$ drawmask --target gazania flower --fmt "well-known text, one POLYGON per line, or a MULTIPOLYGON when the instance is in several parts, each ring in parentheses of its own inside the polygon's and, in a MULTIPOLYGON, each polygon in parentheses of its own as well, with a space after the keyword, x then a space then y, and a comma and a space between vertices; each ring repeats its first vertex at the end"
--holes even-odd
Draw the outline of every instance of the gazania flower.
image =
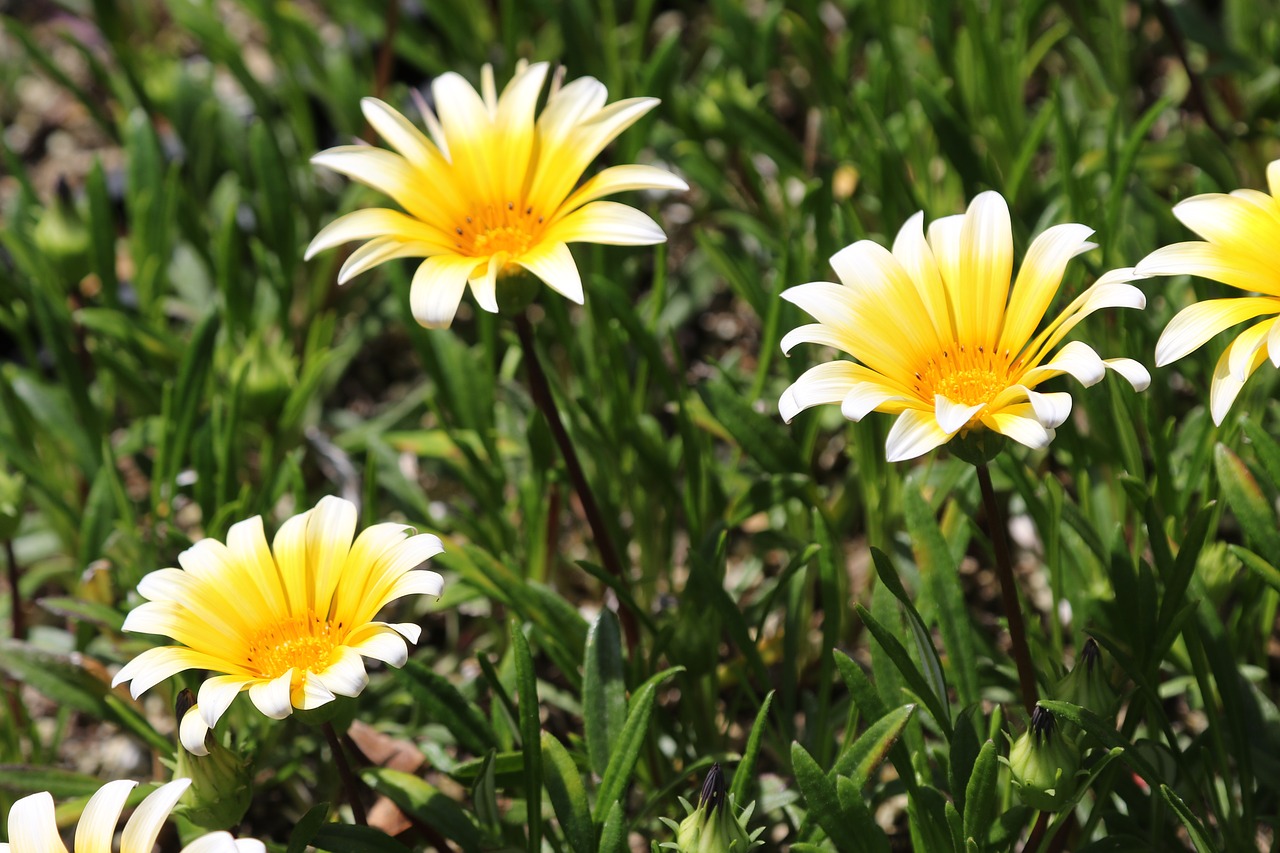
POLYGON ((180 566, 147 574, 137 589, 148 601, 132 611, 125 620, 124 630, 169 636, 181 644, 146 650, 119 671, 112 685, 130 681, 134 698, 166 678, 188 669, 205 669, 220 673, 206 680, 180 724, 180 741, 192 753, 206 755, 205 737, 241 690, 268 718, 283 719, 294 709, 314 709, 340 696, 357 696, 367 683, 364 656, 400 666, 408 659, 405 639, 416 642, 421 634, 418 625, 375 622, 375 616, 386 604, 410 594, 439 595, 444 581, 437 572, 414 569, 443 550, 439 538, 396 524, 375 524, 353 540, 358 512, 351 502, 327 496, 316 507, 283 523, 269 550, 260 516, 234 524, 229 531, 226 544, 206 538, 179 555, 180 566))
MULTIPOLYGON (((22 798, 14 804, 8 816, 9 843, 0 845, 0 853, 67 853, 56 824, 54 800, 47 791, 22 798)), ((110 853, 119 817, 136 782, 121 780, 107 783, 91 797, 78 823, 74 844, 75 853, 110 853)), ((119 853, 151 853, 163 824, 190 783, 190 779, 177 779, 158 788, 145 798, 125 825, 119 853)), ((235 839, 225 831, 202 836, 185 847, 182 853, 266 853, 262 842, 250 839, 235 839)))
POLYGON ((1244 291, 1250 295, 1206 300, 1184 308, 1172 319, 1156 344, 1155 366, 1164 366, 1196 350, 1219 333, 1242 322, 1265 318, 1242 331, 1220 356, 1214 371, 1210 393, 1210 409, 1215 425, 1221 423, 1244 384, 1269 355, 1274 366, 1280 366, 1280 326, 1275 315, 1280 314, 1280 257, 1274 248, 1280 244, 1280 159, 1269 164, 1267 172, 1270 195, 1252 189, 1238 189, 1229 194, 1201 194, 1178 203, 1172 210, 1179 220, 1205 240, 1177 243, 1155 250, 1137 265, 1138 274, 1146 276, 1188 274, 1212 279, 1244 291))
POLYGON ((1057 347, 1082 318, 1103 307, 1144 307, 1143 293, 1126 283, 1132 270, 1110 272, 1070 303, 1057 318, 1036 332, 1058 289, 1068 260, 1094 246, 1086 241, 1093 231, 1078 223, 1053 226, 1033 240, 1011 289, 1013 250, 1009 211, 1003 198, 993 191, 976 196, 966 213, 934 220, 925 236, 922 212, 911 217, 900 231, 890 252, 872 241, 860 241, 835 254, 830 263, 843 284, 816 282, 793 287, 781 295, 819 320, 789 332, 781 342, 784 353, 802 341, 832 346, 857 359, 826 362, 810 369, 784 392, 778 404, 784 420, 815 404, 840 403, 844 416, 856 422, 873 410, 899 415, 886 440, 889 461, 912 459, 967 431, 990 429, 1036 449, 1045 446, 1068 415, 1073 401, 1067 392, 1040 392, 1035 388, 1052 377, 1069 373, 1087 386, 1101 380, 1107 367, 1118 371, 1140 391, 1149 383, 1149 373, 1129 358, 1105 360, 1079 340, 1057 347))
POLYGON ((630 207, 599 198, 629 189, 688 189, 682 180, 660 169, 639 164, 609 167, 574 189, 585 170, 606 145, 659 102, 652 98, 628 99, 606 106, 607 89, 594 78, 580 78, 561 88, 554 86, 535 122, 535 109, 549 69, 545 62, 521 67, 498 97, 490 65, 484 67, 480 94, 457 73, 446 73, 433 81, 432 92, 438 117, 422 105, 430 140, 399 113, 378 99, 364 98, 361 108, 370 124, 395 150, 345 145, 319 153, 311 162, 335 170, 390 196, 404 211, 368 208, 340 217, 315 236, 305 257, 352 240, 368 240, 351 254, 338 274, 340 283, 389 260, 404 257, 424 257, 412 280, 411 307, 417 321, 428 328, 450 326, 466 283, 482 309, 497 313, 496 284, 502 273, 525 269, 574 302, 583 302, 582 283, 567 243, 590 242, 616 245, 648 245, 665 241, 664 232, 650 217, 630 207))

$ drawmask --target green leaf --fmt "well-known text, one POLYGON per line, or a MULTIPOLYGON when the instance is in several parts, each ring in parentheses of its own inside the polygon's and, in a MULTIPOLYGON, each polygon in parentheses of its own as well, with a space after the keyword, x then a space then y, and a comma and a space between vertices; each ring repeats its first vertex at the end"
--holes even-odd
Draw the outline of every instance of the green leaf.
POLYGON ((930 631, 906 591, 891 560, 881 551, 873 547, 871 551, 877 575, 906 611, 908 626, 919 657, 924 667, 923 674, 929 686, 930 692, 944 702, 948 693, 939 655, 933 644, 930 631))
POLYGON ((1177 815, 1193 841, 1194 846, 1197 853, 1212 853, 1222 848, 1211 840, 1205 827, 1198 817, 1189 809, 1185 803, 1168 785, 1161 783, 1159 787, 1161 795, 1177 815))
POLYGON ((538 853, 541 847, 542 834, 541 817, 542 771, 540 709, 530 648, 519 623, 513 620, 509 626, 515 663, 522 753, 524 757, 525 794, 527 805, 528 850, 532 853, 538 853))
POLYGON ((602 777, 608 765, 612 747, 618 740, 626 720, 627 707, 624 665, 619 624, 616 616, 605 607, 589 630, 585 647, 583 671, 583 716, 588 754, 592 771, 602 777))
POLYGON ((683 667, 676 667, 657 674, 644 683, 631 698, 627 719, 598 788, 597 799, 593 816, 597 823, 605 821, 609 809, 620 799, 637 760, 648 730, 652 714, 657 684, 676 672, 683 671, 683 667))
POLYGON ((900 642, 860 604, 855 604, 855 610, 871 632, 876 641, 885 652, 903 677, 907 685, 925 704, 930 713, 943 731, 949 741, 951 733, 951 723, 947 707, 943 699, 936 695, 926 679, 900 642))
POLYGON ((868 727, 847 750, 840 755, 831 771, 833 775, 847 776, 861 788, 884 760, 901 735, 917 706, 912 703, 891 711, 868 727))
POLYGON ((835 782, 819 766, 798 742, 793 742, 791 750, 792 765, 797 784, 806 802, 808 818, 817 823, 826 833, 838 851, 852 853, 864 849, 851 827, 844 820, 835 782))
POLYGON ((628 846, 627 842, 628 828, 621 804, 615 801, 611 805, 603 825, 598 853, 626 853, 628 846))
POLYGON ((304 853, 324 824, 330 809, 330 804, 326 802, 315 805, 309 809, 295 825, 290 837, 286 853, 304 853))
POLYGON ((1280 570, 1269 562, 1258 555, 1241 546, 1229 544, 1228 549, 1235 556, 1248 568, 1274 589, 1280 593, 1280 570))
POLYGON ((416 660, 409 660, 404 667, 394 671, 394 677, 406 685, 427 717, 447 728, 464 748, 476 755, 481 755, 500 745, 482 712, 462 695, 450 681, 416 660))
POLYGON ((474 818, 451 798, 430 784, 414 775, 393 769, 375 767, 362 770, 361 777, 371 789, 389 799, 407 815, 437 830, 445 837, 456 842, 465 850, 480 850, 486 846, 486 839, 474 818))
POLYGON ((0 788, 15 795, 25 796, 35 791, 49 791, 56 801, 75 797, 92 796, 103 784, 100 779, 90 775, 52 767, 38 767, 9 764, 2 764, 0 768, 0 788))
POLYGON ((592 853, 595 848, 595 829, 592 821, 589 800, 578 769, 571 756, 557 738, 544 732, 542 736, 542 749, 545 762, 545 784, 557 817, 571 849, 577 853, 592 853))
POLYGON ((1214 463, 1219 481, 1228 504, 1239 521, 1249 541, 1264 553, 1273 554, 1280 553, 1280 531, 1277 527, 1276 513, 1261 490, 1252 474, 1236 454, 1221 443, 1214 447, 1214 463))
POLYGON ((317 850, 326 851, 330 853, 410 853, 410 849, 379 830, 364 826, 337 824, 326 824, 318 830, 311 843, 317 850))
POLYGON ((710 412, 748 456, 752 458, 765 471, 776 474, 793 473, 806 470, 806 466, 775 413, 770 417, 757 412, 743 395, 729 384, 728 379, 721 378, 698 385, 698 391, 710 412))
POLYGON ((952 678, 960 705, 966 707, 980 701, 976 658, 972 639, 973 635, 959 580, 958 567, 931 509, 918 490, 907 488, 904 494, 906 523, 911 536, 916 563, 920 571, 923 593, 935 610, 943 640, 950 659, 952 678))
POLYGON ((862 795, 861 786, 854 780, 841 776, 836 779, 836 790, 841 813, 840 818, 842 824, 851 829, 856 845, 856 849, 870 853, 889 853, 890 848, 888 839, 883 830, 879 827, 862 795))
POLYGON ((976 841, 980 849, 985 849, 985 843, 996 814, 999 772, 998 752, 994 740, 987 739, 981 748, 965 790, 963 832, 963 838, 976 841))
POLYGON ((739 804, 744 803, 749 785, 752 781, 755 763, 759 754, 762 738, 775 692, 771 690, 765 697, 758 712, 749 735, 745 749, 734 773, 730 794, 734 801, 739 804))

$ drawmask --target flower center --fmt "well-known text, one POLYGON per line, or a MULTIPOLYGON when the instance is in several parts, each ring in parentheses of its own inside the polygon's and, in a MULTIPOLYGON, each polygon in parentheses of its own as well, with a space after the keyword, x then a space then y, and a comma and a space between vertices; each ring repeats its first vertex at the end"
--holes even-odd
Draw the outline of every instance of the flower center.
POLYGON ((914 387, 924 400, 932 403, 934 395, 941 395, 955 403, 972 406, 988 403, 1009 386, 1018 382, 1022 358, 1014 360, 1010 351, 994 352, 982 346, 968 346, 961 344, 951 344, 943 349, 939 357, 933 357, 915 374, 916 382, 914 387))
POLYGON ((474 211, 454 227, 457 238, 455 245, 465 254, 477 257, 487 257, 503 252, 513 257, 523 255, 538 239, 542 231, 545 217, 536 213, 534 207, 512 201, 501 205, 487 205, 474 211))
POLYGON ((330 623, 312 613, 273 623, 250 639, 247 662, 265 678, 276 678, 292 668, 318 673, 324 671, 330 664, 333 652, 340 641, 330 623))

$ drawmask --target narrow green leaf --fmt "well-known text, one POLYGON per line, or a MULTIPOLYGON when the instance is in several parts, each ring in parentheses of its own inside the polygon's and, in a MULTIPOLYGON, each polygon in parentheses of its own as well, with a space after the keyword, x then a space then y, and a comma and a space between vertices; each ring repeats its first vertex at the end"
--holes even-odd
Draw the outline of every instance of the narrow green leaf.
POLYGON ((768 715, 775 693, 772 689, 765 697, 758 712, 749 735, 744 752, 734 772, 730 795, 736 803, 741 804, 745 802, 749 784, 753 778, 754 767, 760 750, 762 737, 767 723, 768 715))
POLYGON ((545 760, 545 784, 555 812, 571 849, 577 853, 591 853, 595 848, 595 829, 592 821, 589 800, 578 769, 571 756, 557 738, 544 732, 542 736, 542 749, 545 760))
POLYGON ((609 762, 613 745, 617 743, 626 720, 627 708, 624 663, 618 619, 608 608, 604 608, 589 630, 585 646, 583 672, 583 714, 587 748, 592 771, 602 778, 609 762))
POLYGON ((951 723, 946 705, 943 699, 936 695, 926 679, 897 638, 890 632, 860 604, 855 604, 856 611, 871 632, 876 641, 885 652, 904 679, 907 685, 925 704, 930 713, 943 731, 949 741, 951 733, 951 723))
POLYGON ((1161 783, 1160 788, 1160 793, 1177 815, 1189 834, 1198 853, 1210 853, 1222 849, 1211 840, 1205 827, 1198 817, 1190 810, 1182 799, 1168 785, 1161 783))
POLYGON ((409 848, 379 830, 364 826, 337 824, 326 824, 318 830, 311 843, 317 850, 333 853, 410 853, 409 848))
POLYGON ((295 825, 290 837, 286 853, 304 853, 326 821, 331 804, 324 802, 316 805, 309 809, 295 825))
POLYGON ((973 839, 980 848, 985 848, 985 843, 998 806, 998 785, 999 771, 998 752, 995 742, 989 739, 981 747, 965 790, 963 833, 964 839, 973 839))
POLYGON ((746 454, 750 457, 766 472, 777 474, 807 470, 794 445, 777 417, 768 417, 756 411, 740 392, 730 386, 727 379, 721 377, 698 386, 698 391, 708 409, 746 454))
POLYGON ((877 575, 906 611, 908 626, 919 657, 924 667, 923 672, 932 693, 944 702, 948 693, 939 655, 933 644, 931 635, 923 619, 906 591, 890 558, 874 546, 871 551, 877 575))
POLYGON ((915 704, 909 704, 891 711, 868 727, 847 750, 840 755, 831 771, 833 775, 847 776, 861 788, 870 780, 872 774, 882 763, 898 740, 916 708, 915 704))
POLYGON ((463 850, 480 850, 486 845, 484 835, 469 812, 460 807, 453 799, 425 781, 411 774, 388 768, 375 767, 362 770, 360 776, 374 791, 387 797, 407 815, 437 830, 445 837, 460 844, 463 850))
POLYGON ((540 852, 542 836, 541 814, 542 777, 540 712, 531 652, 528 643, 518 622, 511 620, 510 631, 515 664, 521 739, 521 751, 524 757, 525 794, 527 806, 528 850, 532 853, 540 852))
POLYGON ((1228 548, 1242 563, 1276 591, 1280 592, 1280 570, 1269 562, 1253 552, 1241 546, 1229 544, 1228 548))
POLYGON ((1280 530, 1277 526, 1276 513, 1261 490, 1252 474, 1239 457, 1223 444, 1217 444, 1214 449, 1214 466, 1226 501, 1239 521, 1249 541, 1264 553, 1275 554, 1280 552, 1280 530))
POLYGON ((608 814, 607 810, 619 801, 638 757, 648 730, 653 708, 656 686, 649 681, 632 696, 626 721, 602 778, 597 795, 594 817, 597 823, 602 822, 608 814))
POLYGON ((856 844, 855 849, 869 853, 889 853, 890 849, 888 838, 876 822, 862 794, 860 785, 854 780, 842 776, 836 778, 837 799, 840 807, 840 822, 851 831, 856 844))
POLYGON ((816 822, 826 833, 838 851, 852 853, 864 849, 856 835, 844 820, 835 782, 821 768, 798 742, 793 742, 791 750, 792 765, 798 787, 805 800, 808 818, 816 822))
POLYGON ((625 853, 628 849, 627 839, 628 829, 621 803, 614 801, 610 807, 602 829, 598 853, 625 853))
POLYGON ((476 755, 482 755, 499 745, 493 732, 482 712, 472 703, 465 698, 449 680, 418 661, 410 659, 402 668, 394 670, 394 676, 406 686, 430 719, 446 727, 464 748, 476 755))

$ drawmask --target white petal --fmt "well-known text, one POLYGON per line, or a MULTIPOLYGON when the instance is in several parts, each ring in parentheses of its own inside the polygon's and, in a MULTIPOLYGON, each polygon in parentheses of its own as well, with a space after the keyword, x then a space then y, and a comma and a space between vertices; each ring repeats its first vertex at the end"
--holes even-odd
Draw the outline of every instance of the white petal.
POLYGON ((373 635, 352 647, 361 655, 382 661, 394 667, 402 667, 408 658, 408 649, 404 639, 391 631, 383 631, 373 635))
POLYGON ((137 783, 130 780, 117 780, 103 785, 90 799, 77 826, 74 845, 76 853, 110 853, 118 821, 130 793, 137 783))
POLYGON ((361 111, 372 128, 410 163, 417 168, 424 171, 432 170, 439 165, 442 159, 434 147, 419 130, 400 113, 382 101, 371 97, 361 98, 361 111))
POLYGON ((312 710, 334 701, 336 696, 315 673, 306 672, 301 685, 291 697, 290 704, 305 710, 312 710))
POLYGON ((443 588, 443 577, 435 572, 426 570, 408 571, 393 584, 391 589, 383 599, 384 604, 398 598, 410 595, 426 595, 438 598, 443 588))
MULTIPOLYGON (((1268 336, 1267 345, 1269 355, 1273 366, 1280 367, 1280 322, 1277 322, 1272 325, 1268 336)), ((1275 162, 1280 163, 1280 161, 1275 162)))
POLYGON ((122 853, 142 853, 153 849, 162 826, 179 799, 190 785, 192 780, 183 778, 175 780, 159 787, 144 799, 126 825, 122 836, 121 849, 122 853))
POLYGON ((562 208, 571 209, 618 192, 638 190, 658 190, 685 191, 689 188, 685 181, 665 170, 653 166, 633 164, 608 167, 582 184, 563 204, 562 208))
POLYGON ((368 676, 359 652, 348 647, 340 647, 335 651, 336 657, 322 673, 310 673, 307 681, 316 680, 334 694, 351 697, 358 696, 368 683, 368 676))
POLYGON ((885 407, 891 404, 917 402, 889 383, 860 378, 841 400, 841 412, 846 419, 857 422, 873 411, 879 410, 894 413, 899 409, 895 406, 885 407))
POLYGON ((1029 403, 1015 407, 1011 407, 1003 411, 984 416, 983 423, 990 428, 1015 440, 1031 449, 1040 449, 1046 447, 1054 437, 1054 431, 1045 427, 1035 415, 1029 403))
POLYGON ((481 261, 475 258, 449 255, 440 255, 428 259, 419 266, 412 280, 410 297, 412 313, 419 324, 429 328, 446 328, 451 324, 469 277, 481 261))
POLYGON ((1131 384, 1135 391, 1142 391, 1149 387, 1151 379, 1150 373, 1142 364, 1134 360, 1126 358, 1115 358, 1103 360, 1106 367, 1117 372, 1131 384))
POLYGON ((1105 366, 1098 354, 1089 346, 1080 341, 1071 341, 1060 350, 1051 361, 1028 371, 1023 375, 1023 381, 1028 387, 1032 387, 1053 376, 1065 373, 1074 377, 1087 387, 1095 384, 1102 379, 1105 373, 1105 366))
POLYGON ((480 307, 488 313, 499 313, 499 308, 496 296, 496 282, 498 273, 506 262, 506 252, 501 252, 490 258, 482 273, 469 279, 469 283, 473 296, 480 307))
POLYGON ((659 225, 648 215, 634 208, 616 202, 604 201, 594 201, 569 214, 551 226, 544 235, 545 241, 553 243, 590 242, 608 245, 650 245, 666 242, 666 236, 659 225))
POLYGON ((515 262, 540 279, 557 292, 577 304, 584 304, 584 293, 580 274, 570 250, 564 242, 549 242, 542 244, 520 256, 515 262))
POLYGON ((1276 320, 1265 320, 1241 332, 1229 348, 1228 369, 1232 377, 1242 384, 1256 368, 1255 357, 1259 350, 1265 346, 1269 332, 1276 323, 1276 320))
POLYGON ((194 668, 217 668, 222 664, 215 659, 183 647, 168 646, 148 649, 121 668, 112 681, 113 688, 129 680, 131 695, 136 698, 156 684, 180 672, 194 668))
POLYGON ((1032 336, 1059 289, 1067 263, 1089 245, 1087 239, 1094 231, 1083 224, 1067 223, 1048 228, 1034 239, 1021 265, 1011 293, 998 349, 1018 352, 1032 336))
POLYGON ((389 627, 412 643, 417 644, 420 639, 422 630, 421 626, 415 623, 387 623, 389 627))
POLYGON ((313 238, 304 255, 304 260, 309 260, 317 253, 352 241, 392 236, 405 240, 414 240, 446 250, 452 246, 443 233, 421 221, 394 210, 378 208, 365 208, 342 216, 327 225, 313 238))
POLYGON ((295 670, 291 668, 283 674, 270 682, 256 682, 249 689, 250 699, 259 710, 266 716, 272 719, 283 719, 291 713, 292 706, 290 699, 291 681, 295 670))
POLYGON ((214 727, 234 699, 246 686, 255 680, 239 676, 221 675, 206 679, 200 686, 197 698, 197 705, 201 710, 201 716, 209 728, 214 727))
POLYGON ((1269 192, 1273 198, 1280 199, 1280 159, 1269 163, 1266 170, 1269 192))
POLYGON ((858 380, 857 368, 851 361, 837 360, 818 364, 806 371, 779 398, 779 411, 784 421, 789 422, 801 411, 817 405, 840 403, 858 380))
POLYGON ((192 754, 198 756, 208 755, 209 751, 206 743, 206 739, 210 728, 203 716, 198 703, 189 709, 180 722, 179 733, 179 739, 183 747, 192 754))
POLYGON ((897 418, 886 439, 886 453, 887 461, 894 462, 909 460, 924 454, 947 441, 951 437, 940 428, 932 411, 908 409, 897 418))
POLYGON ((1072 396, 1066 392, 1041 393, 1027 388, 1027 397, 1036 417, 1046 429, 1052 430, 1061 425, 1068 417, 1072 408, 1072 396))
POLYGON ((203 836, 199 838, 182 848, 182 853, 265 853, 265 846, 260 842, 253 839, 235 839, 227 832, 215 832, 203 836))
POLYGON ((783 352, 788 355, 795 346, 800 343, 814 343, 827 346, 844 351, 847 344, 846 340, 831 327, 821 323, 801 325, 790 331, 781 339, 780 346, 783 352))
POLYGON ((8 824, 9 842, 16 853, 66 853, 66 849, 61 840, 57 829, 54 800, 49 792, 40 792, 15 801, 9 813, 8 824))
POLYGON ((935 394, 935 405, 934 416, 938 427, 949 436, 956 432, 985 407, 985 402, 974 405, 966 405, 952 401, 940 394, 935 394))
POLYGON ((427 257, 442 252, 439 248, 428 243, 417 241, 405 241, 392 237, 379 237, 368 241, 353 251, 348 257, 340 269, 337 279, 339 285, 345 284, 355 277, 388 261, 402 258, 417 257, 427 257))

